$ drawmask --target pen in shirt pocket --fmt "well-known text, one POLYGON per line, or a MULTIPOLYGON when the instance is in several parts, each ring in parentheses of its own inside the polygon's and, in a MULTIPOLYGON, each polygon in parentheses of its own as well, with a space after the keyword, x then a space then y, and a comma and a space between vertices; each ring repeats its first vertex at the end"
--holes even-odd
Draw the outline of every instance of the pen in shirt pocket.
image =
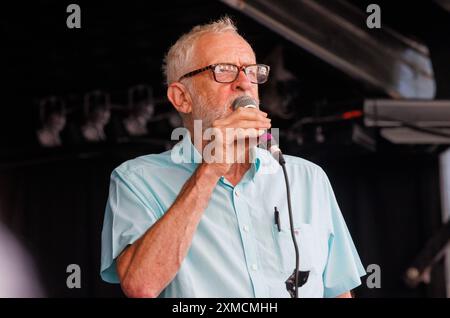
POLYGON ((278 212, 277 207, 274 207, 274 215, 275 223, 277 226, 278 232, 282 231, 281 230, 280 218, 279 211, 278 212))

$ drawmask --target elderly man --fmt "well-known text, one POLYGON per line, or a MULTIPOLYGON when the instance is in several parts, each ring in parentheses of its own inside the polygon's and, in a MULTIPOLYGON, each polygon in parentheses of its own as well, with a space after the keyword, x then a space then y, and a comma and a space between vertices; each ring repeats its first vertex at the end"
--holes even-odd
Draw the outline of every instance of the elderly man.
MULTIPOLYGON (((239 157, 233 154, 231 161, 206 160, 202 155, 211 141, 195 134, 195 120, 201 120, 202 132, 209 128, 226 136, 226 130, 240 128, 243 133, 221 138, 215 135, 215 147, 218 152, 231 153, 236 147, 238 138, 249 140, 272 126, 266 114, 258 108, 232 108, 233 101, 240 96, 249 96, 258 101, 258 85, 268 80, 269 66, 256 63, 255 55, 251 47, 239 34, 229 17, 212 23, 196 27, 179 39, 170 49, 165 60, 168 99, 180 114, 189 134, 170 151, 155 155, 149 155, 125 162, 113 171, 103 227, 101 276, 106 282, 119 283, 128 297, 289 297, 292 293, 287 283, 295 268, 295 252, 290 230, 283 175, 280 169, 272 169, 277 163, 266 150, 246 145, 244 154, 239 157), (278 225, 274 224, 274 206, 278 209, 280 216, 278 225), (174 160, 173 152, 183 157, 181 161, 174 160)), ((365 273, 338 206, 328 179, 321 168, 301 158, 285 156, 287 170, 289 174, 294 218, 294 230, 300 253, 300 271, 310 272, 306 283, 298 289, 298 297, 349 297, 351 289, 361 284, 360 277, 365 273)))

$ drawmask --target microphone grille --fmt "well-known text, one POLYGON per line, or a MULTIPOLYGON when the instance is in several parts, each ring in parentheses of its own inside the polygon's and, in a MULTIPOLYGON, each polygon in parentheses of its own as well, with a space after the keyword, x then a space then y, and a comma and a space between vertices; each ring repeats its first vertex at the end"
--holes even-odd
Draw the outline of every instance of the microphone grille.
POLYGON ((232 106, 234 110, 235 110, 240 107, 250 107, 257 108, 258 104, 258 102, 250 96, 245 95, 243 96, 238 97, 233 101, 232 106))

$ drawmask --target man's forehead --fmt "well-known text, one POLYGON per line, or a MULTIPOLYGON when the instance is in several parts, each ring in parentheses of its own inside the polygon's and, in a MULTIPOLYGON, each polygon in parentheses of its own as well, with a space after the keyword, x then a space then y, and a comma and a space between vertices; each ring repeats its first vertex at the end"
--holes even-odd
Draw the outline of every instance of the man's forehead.
POLYGON ((196 46, 196 52, 197 60, 202 64, 211 64, 221 62, 234 63, 242 65, 255 63, 255 55, 249 43, 240 36, 233 32, 226 32, 218 34, 212 33, 206 34, 199 39, 196 46))

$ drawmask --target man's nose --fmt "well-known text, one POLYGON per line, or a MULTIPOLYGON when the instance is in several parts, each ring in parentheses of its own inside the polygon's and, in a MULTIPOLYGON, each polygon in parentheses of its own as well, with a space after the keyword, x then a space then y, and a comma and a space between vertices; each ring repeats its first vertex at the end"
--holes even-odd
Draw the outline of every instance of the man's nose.
POLYGON ((233 89, 245 91, 250 90, 252 84, 245 73, 244 70, 241 69, 239 72, 238 77, 233 83, 233 89))

